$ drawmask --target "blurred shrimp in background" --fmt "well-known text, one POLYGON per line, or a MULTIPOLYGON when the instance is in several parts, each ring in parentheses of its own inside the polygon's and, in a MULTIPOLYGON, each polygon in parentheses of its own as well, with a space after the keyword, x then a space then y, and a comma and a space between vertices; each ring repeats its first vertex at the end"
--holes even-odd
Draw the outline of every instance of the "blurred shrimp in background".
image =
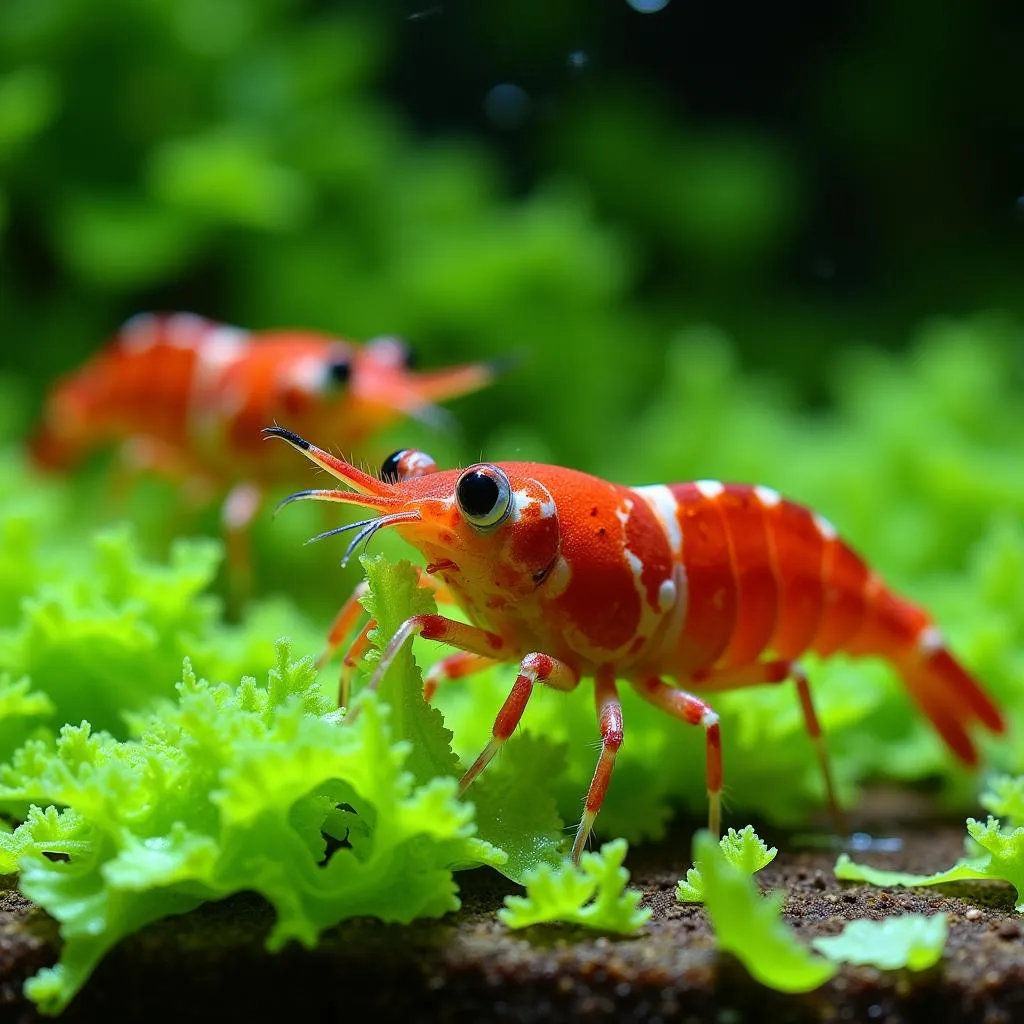
POLYGON ((297 478, 294 463, 262 443, 261 427, 280 421, 303 424, 303 430, 318 430, 341 450, 364 453, 371 436, 405 416, 436 424, 443 422, 443 411, 434 403, 490 384, 499 368, 495 363, 473 363, 427 372, 413 371, 411 348, 399 338, 381 337, 361 345, 313 331, 289 330, 251 332, 182 312, 164 315, 140 314, 127 321, 112 341, 78 370, 57 381, 47 397, 42 423, 28 441, 34 463, 43 470, 67 472, 98 447, 115 445, 127 472, 152 471, 167 476, 198 502, 224 495, 221 517, 228 545, 230 581, 239 600, 250 590, 251 560, 246 534, 269 489, 297 478))

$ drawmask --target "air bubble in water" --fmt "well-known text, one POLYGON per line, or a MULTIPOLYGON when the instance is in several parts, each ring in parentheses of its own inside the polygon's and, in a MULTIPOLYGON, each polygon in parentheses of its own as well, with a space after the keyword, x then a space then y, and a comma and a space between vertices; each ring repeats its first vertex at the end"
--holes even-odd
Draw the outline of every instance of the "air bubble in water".
POLYGON ((877 837, 865 832, 855 832, 850 835, 846 844, 847 849, 854 852, 887 852, 891 853, 901 851, 904 843, 900 837, 877 837))
POLYGON ((568 67, 573 71, 583 71, 589 66, 590 58, 588 54, 582 50, 574 50, 568 55, 567 60, 568 67))
POLYGON ((640 13, 657 13, 664 9, 670 0, 627 0, 628 5, 640 13))
POLYGON ((530 102, 528 94, 519 86, 512 83, 501 83, 491 88, 486 95, 483 103, 485 114, 496 127, 507 130, 511 130, 521 127, 525 121, 529 111, 530 102))

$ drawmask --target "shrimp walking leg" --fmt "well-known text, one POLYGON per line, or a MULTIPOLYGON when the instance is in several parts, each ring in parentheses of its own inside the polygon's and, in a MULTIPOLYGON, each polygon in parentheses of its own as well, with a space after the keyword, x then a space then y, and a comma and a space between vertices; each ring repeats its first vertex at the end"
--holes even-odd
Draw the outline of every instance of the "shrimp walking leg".
POLYGON ((230 605, 236 616, 251 595, 253 587, 253 556, 250 534, 250 527, 262 504, 263 498, 262 490, 255 484, 244 482, 234 486, 225 499, 221 511, 221 519, 225 537, 230 605))
POLYGON ((723 784, 723 770, 719 716, 705 701, 683 690, 669 686, 657 677, 645 679, 634 685, 639 695, 653 705, 688 724, 703 727, 705 731, 706 753, 706 782, 709 806, 708 819, 708 829, 715 838, 719 837, 721 829, 721 795, 723 784))
MULTIPOLYGON (((363 579, 354 589, 335 615, 328 632, 324 648, 315 660, 318 672, 330 661, 352 633, 362 616, 366 614, 361 601, 369 591, 368 583, 363 579)), ((369 644, 369 634, 376 626, 376 620, 371 618, 365 623, 348 648, 343 658, 339 679, 339 706, 348 707, 351 688, 351 679, 369 644)), ((453 604, 454 600, 448 588, 441 582, 436 580, 417 567, 420 586, 433 590, 436 602, 453 604)))
POLYGON ((621 705, 615 684, 614 668, 604 665, 595 675, 595 699, 602 740, 602 750, 585 801, 584 813, 577 831, 572 850, 572 859, 577 865, 604 800, 617 754, 623 742, 623 721, 621 705))
POLYGON ((333 656, 352 632, 364 612, 361 599, 368 593, 368 585, 364 579, 356 586, 337 612, 328 630, 325 646, 316 659, 316 670, 322 669, 333 656))
POLYGON ((496 717, 490 741, 461 779, 459 785, 459 793, 463 794, 489 763, 519 724, 536 683, 540 683, 561 691, 571 691, 579 684, 579 674, 568 665, 556 659, 540 653, 530 653, 522 659, 518 676, 508 697, 496 717))
POLYGON ((493 659, 469 652, 458 652, 443 659, 431 666, 424 675, 424 685, 423 696, 428 703, 432 701, 442 683, 462 679, 492 667, 498 663, 493 659))
POLYGON ((806 674, 801 666, 793 663, 790 667, 790 675, 795 681, 807 730, 811 739, 822 774, 836 833, 841 836, 849 836, 849 831, 844 813, 838 799, 826 743, 814 705, 806 674))
MULTIPOLYGON (((373 692, 377 689, 394 659, 406 642, 415 636, 437 641, 456 648, 500 660, 506 645, 504 640, 496 634, 471 625, 436 614, 425 614, 410 617, 397 629, 384 649, 366 689, 373 692)), ((354 721, 358 714, 358 706, 350 711, 347 721, 354 721)))
POLYGON ((747 666, 715 673, 702 674, 697 681, 701 684, 719 690, 740 688, 762 684, 778 684, 794 679, 807 731, 811 740, 823 777, 831 814, 839 835, 848 834, 844 815, 839 802, 824 737, 814 705, 806 673, 798 663, 783 658, 761 662, 756 662, 747 666))

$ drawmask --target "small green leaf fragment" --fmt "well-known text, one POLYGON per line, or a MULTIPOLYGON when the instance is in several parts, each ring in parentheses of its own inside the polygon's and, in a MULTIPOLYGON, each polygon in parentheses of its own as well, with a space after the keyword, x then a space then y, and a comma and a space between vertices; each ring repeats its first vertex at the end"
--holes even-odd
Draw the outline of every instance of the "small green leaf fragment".
POLYGON ((838 936, 816 938, 812 942, 813 947, 832 961, 872 966, 889 970, 903 968, 918 971, 931 967, 941 959, 948 935, 948 922, 945 914, 926 915, 909 914, 878 921, 862 919, 849 922, 838 936))
POLYGON ((774 893, 762 898, 751 879, 730 863, 721 848, 706 831, 699 831, 694 838, 694 861, 700 864, 704 888, 704 901, 721 949, 736 956, 755 980, 771 988, 787 993, 808 992, 818 987, 836 974, 837 966, 817 956, 801 944, 780 918, 782 893, 774 893))
POLYGON ((521 928, 536 924, 557 921, 581 925, 598 930, 629 934, 641 928, 651 917, 650 908, 639 908, 640 892, 625 888, 630 876, 623 865, 628 846, 625 840, 619 839, 603 845, 599 853, 583 853, 579 869, 567 860, 558 868, 544 862, 525 875, 526 896, 506 896, 504 907, 498 913, 499 919, 510 928, 521 928))
MULTIPOLYGON (((765 842, 758 837, 752 826, 748 825, 738 832, 731 827, 721 839, 719 844, 721 852, 729 863, 744 875, 751 876, 771 862, 777 854, 777 848, 773 847, 769 848, 765 842)), ((679 901, 688 902, 702 902, 704 898, 704 888, 700 865, 696 864, 687 871, 686 878, 677 883, 676 896, 679 901)))
POLYGON ((1024 913, 1024 826, 1010 830, 1001 828, 999 820, 990 816, 984 824, 972 818, 967 819, 967 830, 970 836, 984 851, 981 856, 961 859, 949 869, 930 875, 919 875, 885 870, 855 863, 845 854, 840 855, 834 868, 835 876, 841 880, 865 882, 879 886, 919 887, 966 880, 1005 881, 1011 883, 1017 891, 1016 910, 1024 913))
POLYGON ((853 862, 845 852, 838 857, 833 871, 839 880, 864 882, 878 886, 921 887, 963 880, 977 880, 985 877, 984 872, 973 866, 966 860, 961 861, 949 869, 929 875, 921 875, 871 867, 853 862))
MULTIPOLYGON (((451 731, 445 727, 441 713, 424 701, 422 676, 413 656, 411 643, 407 642, 393 660, 379 687, 379 695, 391 708, 391 724, 396 738, 408 740, 412 745, 407 766, 421 783, 440 775, 458 775, 458 760, 451 748, 451 731)), ((436 605, 430 591, 420 586, 416 571, 407 560, 392 564, 382 555, 361 558, 369 589, 364 605, 377 624, 370 637, 373 647, 367 654, 366 663, 372 669, 379 660, 381 652, 405 620, 415 615, 436 614, 436 605)))
POLYGON ((703 879, 699 867, 694 866, 687 870, 686 878, 677 882, 676 895, 677 901, 699 903, 704 901, 704 888, 703 879))

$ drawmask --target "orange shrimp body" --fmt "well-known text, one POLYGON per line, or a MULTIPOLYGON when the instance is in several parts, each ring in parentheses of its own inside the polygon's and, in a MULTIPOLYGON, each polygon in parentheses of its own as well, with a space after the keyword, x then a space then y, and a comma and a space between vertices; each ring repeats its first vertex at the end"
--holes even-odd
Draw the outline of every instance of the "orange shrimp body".
POLYGON ((28 445, 39 468, 65 471, 97 448, 118 442, 126 463, 134 469, 152 470, 187 483, 195 494, 212 495, 234 488, 224 504, 224 522, 229 534, 243 531, 259 509, 265 489, 295 476, 295 462, 261 445, 260 427, 283 418, 312 433, 325 433, 349 450, 360 447, 374 433, 405 415, 436 420, 443 412, 432 403, 483 387, 497 376, 494 363, 467 364, 424 374, 409 369, 409 351, 399 339, 379 338, 361 345, 312 331, 280 330, 252 333, 186 313, 137 315, 127 322, 109 345, 52 389, 45 406, 42 424, 28 445))
POLYGON ((287 430, 268 428, 353 489, 304 491, 287 500, 309 498, 362 505, 381 514, 366 523, 353 545, 382 527, 392 526, 427 559, 426 571, 467 615, 470 625, 437 615, 416 617, 403 625, 386 649, 370 685, 375 687, 400 645, 415 634, 449 644, 463 652, 437 663, 426 678, 427 690, 498 661, 520 662, 519 676, 496 721, 491 742, 463 778, 464 791, 518 724, 536 682, 569 691, 584 677, 594 677, 602 749, 572 853, 578 860, 603 799, 624 731, 615 680, 626 680, 641 697, 688 723, 702 726, 706 733, 710 828, 717 835, 722 772, 718 715, 692 689, 709 693, 793 678, 833 803, 834 792, 809 686, 796 660, 807 651, 885 657, 899 670, 911 694, 956 756, 971 765, 978 757, 968 729, 976 722, 997 733, 1005 728, 1000 712, 949 651, 928 614, 890 591, 827 521, 765 487, 704 482, 626 488, 570 469, 530 463, 479 464, 460 471, 437 471, 429 457, 407 451, 391 457, 378 480, 329 455, 287 430))
POLYGON ((409 351, 398 339, 380 338, 361 346, 326 334, 295 330, 249 332, 184 312, 166 315, 140 314, 127 322, 109 345, 77 371, 58 382, 47 399, 42 425, 29 444, 36 462, 44 468, 66 469, 100 446, 129 439, 144 439, 160 451, 153 457, 158 466, 175 467, 223 482, 249 481, 268 484, 294 477, 294 466, 285 458, 269 457, 259 432, 264 423, 285 418, 306 430, 326 432, 349 451, 403 415, 429 417, 438 411, 432 403, 482 387, 495 378, 494 366, 483 363, 456 367, 432 373, 413 373, 408 367, 409 351))

